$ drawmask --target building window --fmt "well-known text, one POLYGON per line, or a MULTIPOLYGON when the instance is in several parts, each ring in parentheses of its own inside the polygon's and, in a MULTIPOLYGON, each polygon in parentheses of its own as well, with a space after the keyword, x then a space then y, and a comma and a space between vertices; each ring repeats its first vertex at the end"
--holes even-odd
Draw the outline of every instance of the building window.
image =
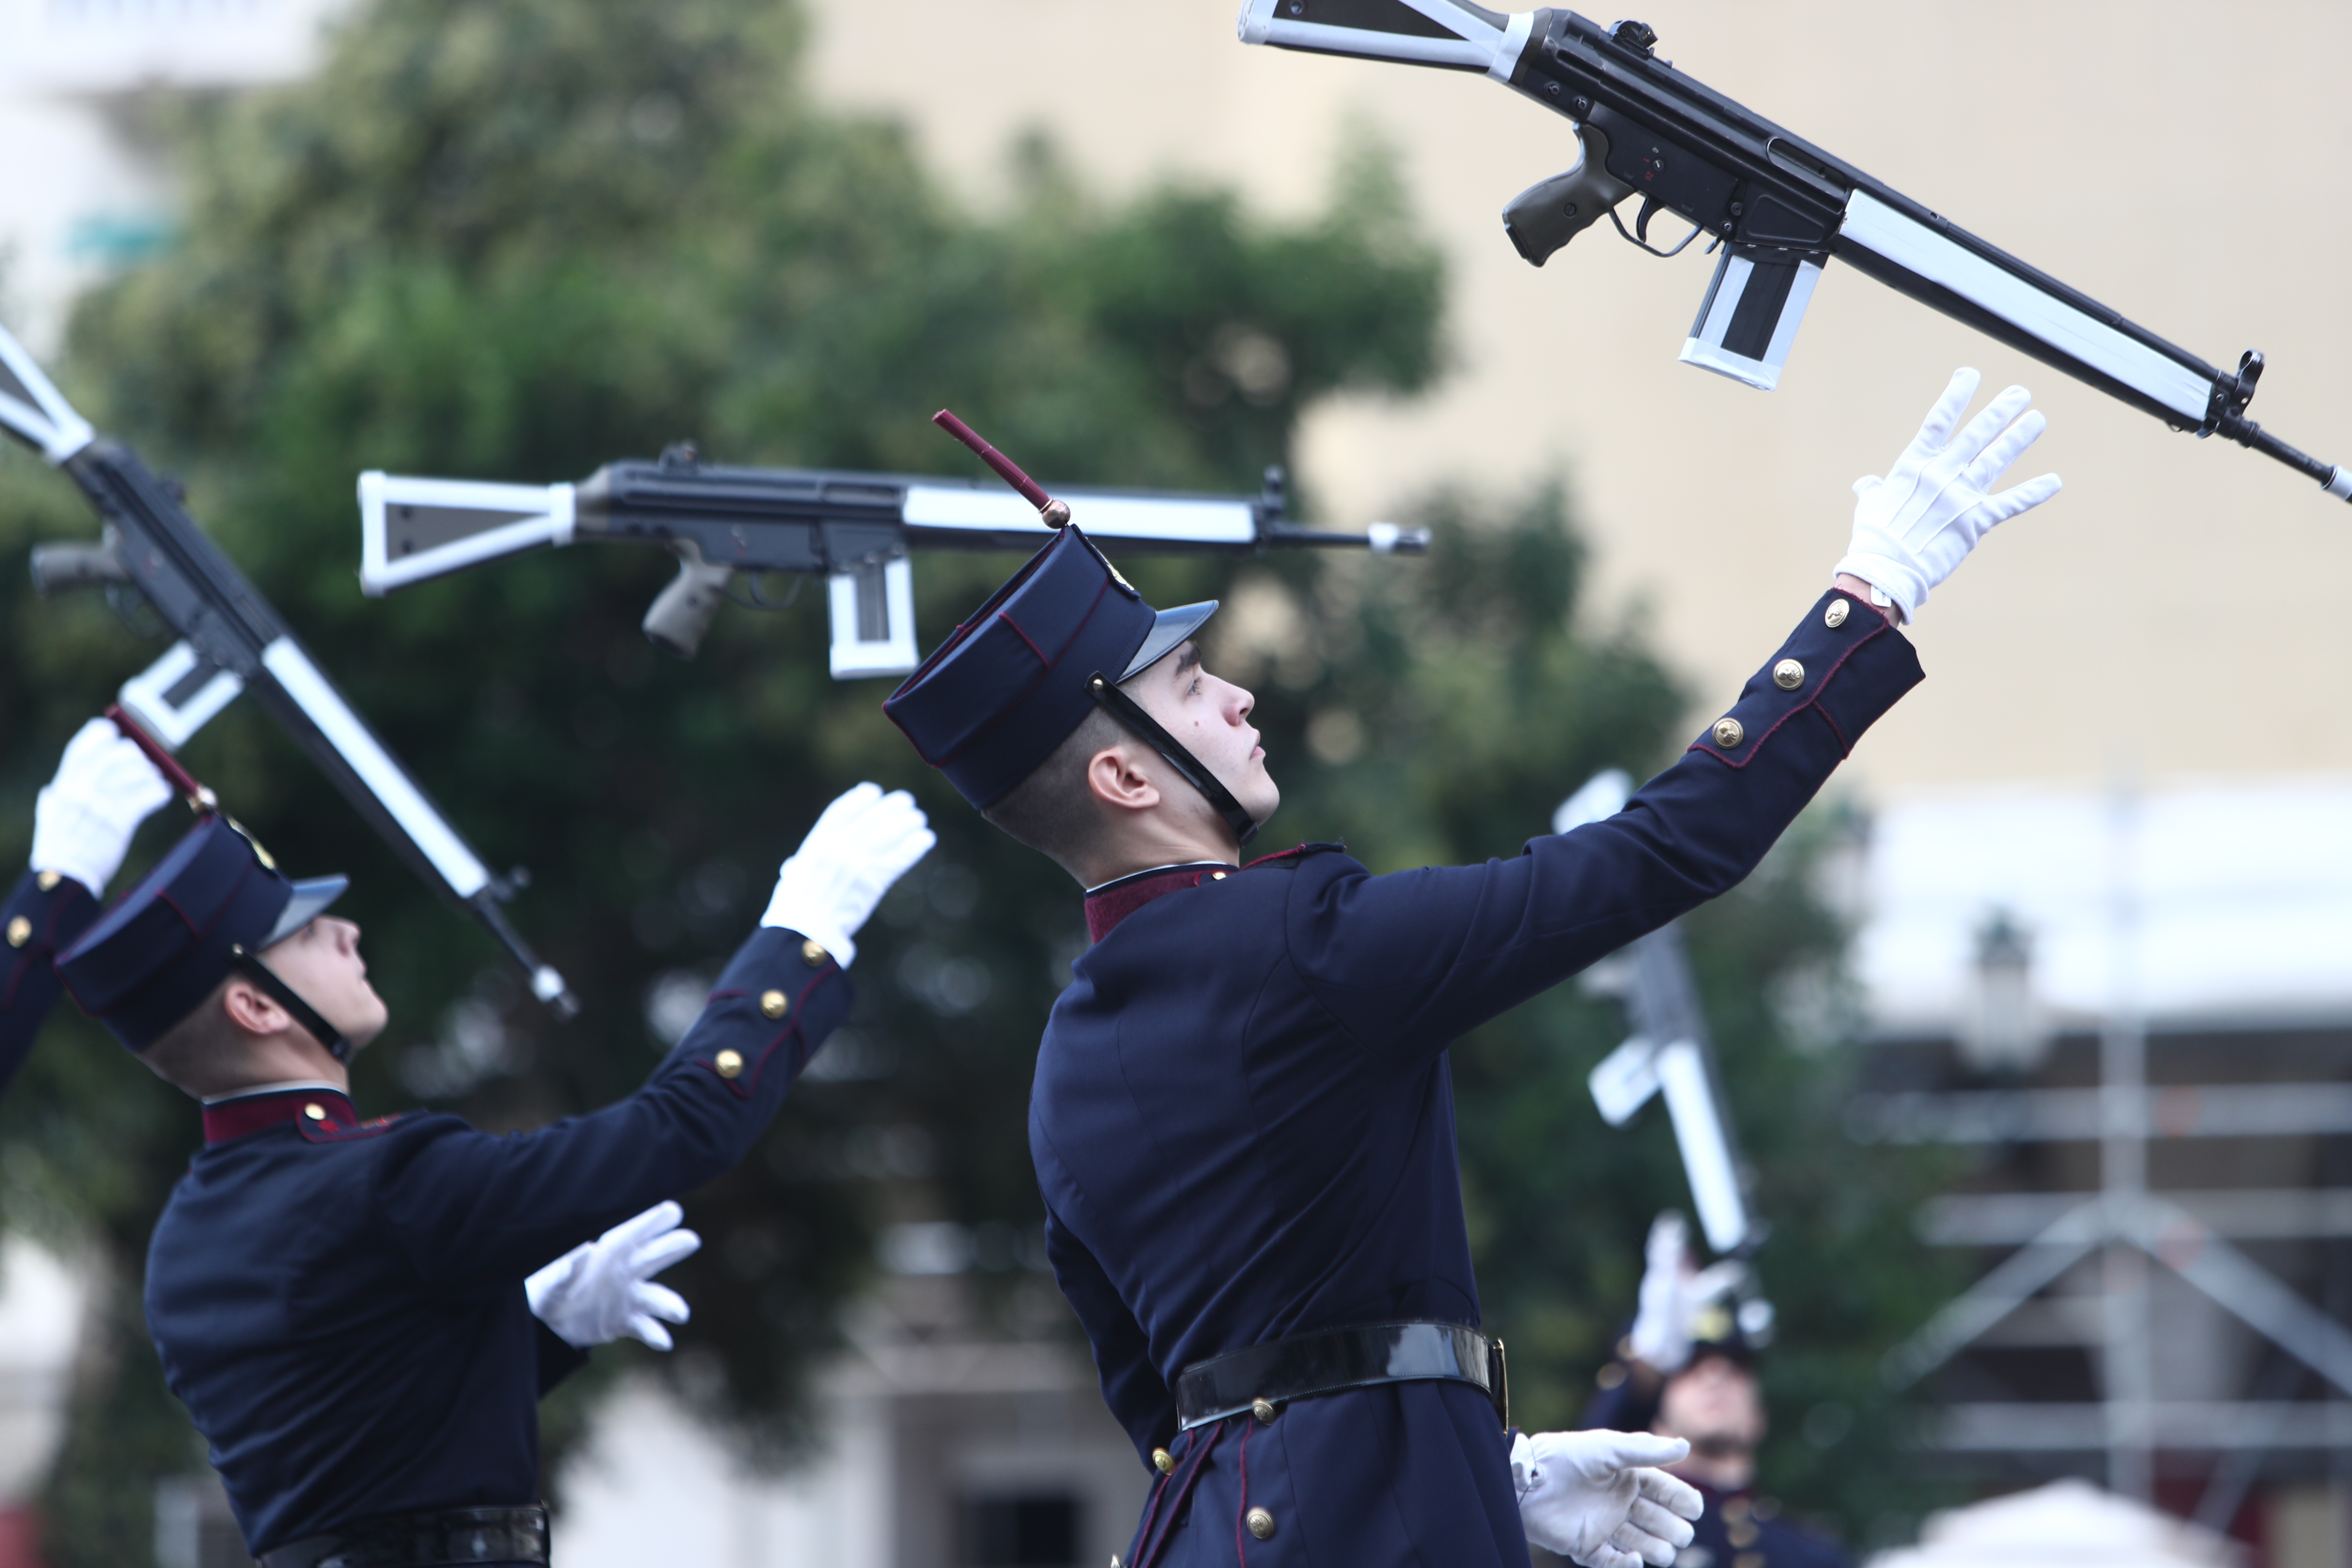
POLYGON ((961 1563, 967 1568, 1076 1568, 1081 1532, 1081 1504, 1076 1496, 1063 1492, 1037 1492, 966 1498, 961 1508, 961 1563))

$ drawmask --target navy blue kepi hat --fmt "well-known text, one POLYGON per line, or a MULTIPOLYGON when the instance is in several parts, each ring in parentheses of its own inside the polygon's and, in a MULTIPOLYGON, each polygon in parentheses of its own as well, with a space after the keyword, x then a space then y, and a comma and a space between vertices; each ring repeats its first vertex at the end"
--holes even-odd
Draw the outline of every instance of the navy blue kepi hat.
POLYGON ((1214 601, 1155 611, 1075 526, 1065 527, 940 647, 884 703, 885 713, 907 734, 925 761, 940 769, 972 806, 990 807, 1024 780, 1097 707, 1087 683, 1098 672, 1113 684, 1129 679, 1179 647, 1216 611, 1214 601))
POLYGON ((84 1010, 101 1020, 132 1051, 143 1050, 193 1012, 232 972, 234 948, 256 953, 300 930, 344 891, 349 883, 341 876, 291 882, 262 861, 248 839, 219 816, 200 821, 142 880, 56 961, 60 977, 84 1010))

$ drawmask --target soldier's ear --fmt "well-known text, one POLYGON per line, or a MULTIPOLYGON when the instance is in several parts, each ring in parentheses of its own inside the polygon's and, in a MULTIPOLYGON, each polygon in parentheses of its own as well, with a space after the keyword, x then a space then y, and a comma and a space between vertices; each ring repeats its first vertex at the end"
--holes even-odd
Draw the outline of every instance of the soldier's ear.
POLYGON ((293 1023, 282 1006, 250 981, 234 975, 226 984, 217 1004, 229 1023, 246 1036, 265 1037, 279 1033, 293 1023))
POLYGON ((1099 804, 1118 814, 1130 814, 1150 809, 1163 799, 1160 789, 1142 762, 1146 748, 1125 740, 1097 752, 1088 761, 1086 776, 1088 792, 1099 804))

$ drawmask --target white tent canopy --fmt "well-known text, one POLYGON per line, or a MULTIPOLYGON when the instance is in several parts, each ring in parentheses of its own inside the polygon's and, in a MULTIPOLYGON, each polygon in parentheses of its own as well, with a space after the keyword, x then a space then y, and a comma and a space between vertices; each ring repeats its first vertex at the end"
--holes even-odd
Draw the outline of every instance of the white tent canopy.
POLYGON ((2081 1480, 2072 1479, 1930 1516, 1918 1545, 1881 1553, 1871 1560, 1868 1568, 2238 1568, 2245 1557, 2240 1547, 2219 1535, 2105 1491, 2081 1480))

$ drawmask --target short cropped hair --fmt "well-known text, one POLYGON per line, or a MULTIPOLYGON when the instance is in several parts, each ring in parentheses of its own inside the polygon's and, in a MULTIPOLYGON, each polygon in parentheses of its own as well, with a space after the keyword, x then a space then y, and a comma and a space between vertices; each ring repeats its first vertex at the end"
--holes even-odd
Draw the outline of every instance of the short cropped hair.
POLYGON ((1083 881, 1081 863, 1097 848, 1106 832, 1106 817, 1087 782, 1088 763, 1097 753, 1128 737, 1125 729, 1098 707, 1010 793, 982 811, 983 818, 1027 847, 1043 853, 1083 881))
POLYGON ((235 975, 226 979, 186 1016, 138 1054, 142 1061, 164 1081, 200 1094, 246 1045, 247 1036, 228 1016, 222 1000, 235 975))

